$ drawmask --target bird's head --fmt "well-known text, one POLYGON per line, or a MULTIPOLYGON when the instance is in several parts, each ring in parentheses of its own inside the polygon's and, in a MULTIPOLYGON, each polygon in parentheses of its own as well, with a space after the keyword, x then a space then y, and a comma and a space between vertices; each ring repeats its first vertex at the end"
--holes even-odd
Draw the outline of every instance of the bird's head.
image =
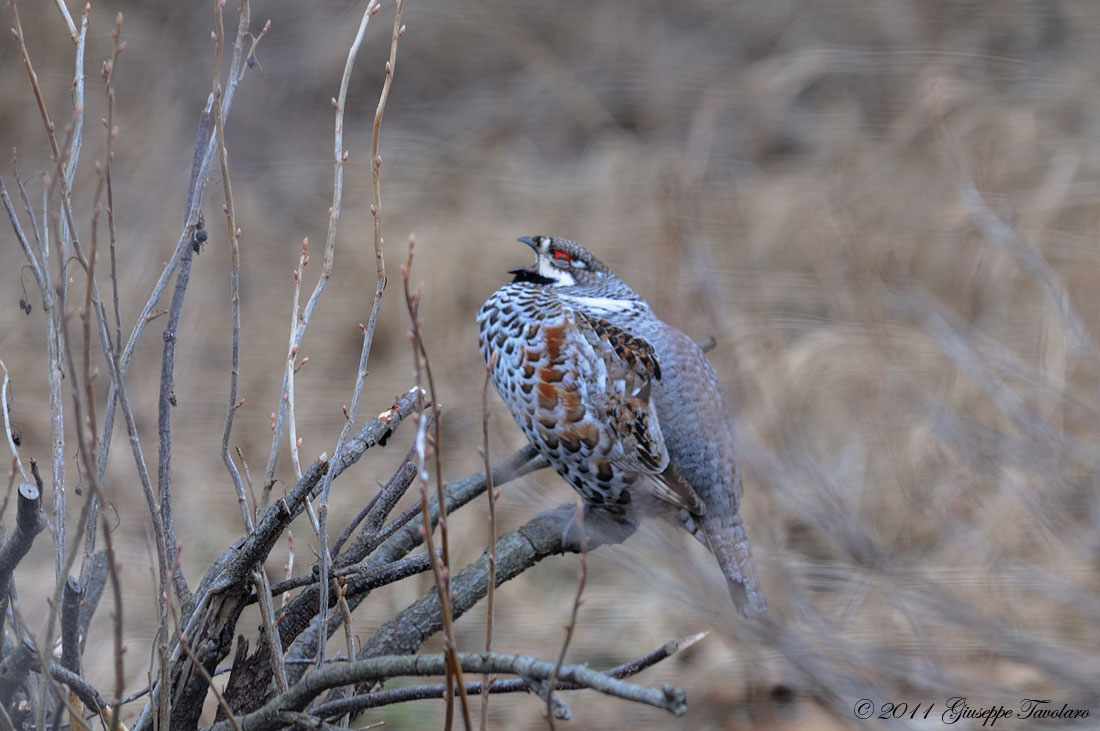
POLYGON ((584 248, 575 242, 565 239, 538 235, 517 239, 532 248, 536 255, 536 260, 532 266, 512 269, 508 272, 515 275, 514 282, 527 282, 540 285, 562 287, 585 286, 597 286, 613 275, 607 267, 584 248))

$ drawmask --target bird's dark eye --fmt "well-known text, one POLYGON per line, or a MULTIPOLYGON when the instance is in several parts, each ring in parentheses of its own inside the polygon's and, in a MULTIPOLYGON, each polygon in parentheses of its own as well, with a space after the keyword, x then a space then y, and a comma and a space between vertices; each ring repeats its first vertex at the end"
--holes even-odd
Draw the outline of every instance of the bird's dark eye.
POLYGON ((571 256, 567 253, 563 251, 555 251, 552 255, 552 262, 557 266, 563 268, 568 268, 573 261, 571 256))

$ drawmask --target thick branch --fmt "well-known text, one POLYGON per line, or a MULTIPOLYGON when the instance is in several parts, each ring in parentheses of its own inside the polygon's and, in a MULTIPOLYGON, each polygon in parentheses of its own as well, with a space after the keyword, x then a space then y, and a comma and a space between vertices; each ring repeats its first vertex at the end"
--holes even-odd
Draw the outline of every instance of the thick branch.
POLYGON ((101 694, 80 675, 69 670, 54 662, 49 665, 50 676, 55 680, 68 686, 87 707, 97 711, 108 708, 108 704, 101 694))
MULTIPOLYGON (((446 688, 444 684, 410 686, 379 691, 326 702, 315 707, 313 711, 319 718, 331 718, 347 714, 357 714, 370 708, 417 700, 443 698, 446 688)), ((619 679, 631 676, 689 647, 705 637, 706 632, 671 641, 651 652, 622 664, 600 672, 610 677, 619 679)), ((487 683, 491 694, 523 692, 530 692, 530 687, 527 678, 498 679, 487 683)), ((470 695, 478 695, 484 692, 485 682, 468 682, 466 691, 470 695)), ((584 684, 558 681, 555 690, 562 691, 584 689, 584 684)))
MULTIPOLYGON (((364 660, 328 665, 312 673, 257 711, 238 719, 242 731, 263 731, 282 727, 280 711, 303 711, 311 701, 327 689, 344 685, 361 684, 388 678, 407 676, 443 675, 445 659, 442 655, 399 655, 376 657, 364 660)), ((686 699, 684 692, 669 685, 659 689, 627 683, 581 665, 561 666, 559 676, 563 681, 574 683, 613 696, 654 706, 679 716, 687 712, 686 699)), ((555 664, 525 656, 493 653, 460 653, 458 659, 464 673, 504 673, 537 680, 545 680, 554 673, 555 664)), ((211 731, 230 731, 230 724, 224 721, 211 727, 211 731)))
MULTIPOLYGON (((505 534, 496 544, 495 586, 499 585, 518 575, 546 557, 568 551, 577 552, 580 548, 571 537, 570 525, 574 522, 574 506, 563 506, 559 509, 540 514, 518 529, 505 534)), ((409 654, 417 651, 426 640, 442 629, 442 617, 436 592, 430 590, 426 595, 385 624, 364 646, 358 657, 365 658, 389 654, 409 654)), ((487 595, 490 558, 485 554, 454 577, 451 586, 454 597, 452 604, 455 617, 459 617, 487 595)), ((585 531, 589 538, 589 551, 605 543, 615 543, 625 539, 632 530, 629 526, 610 525, 599 513, 587 510, 585 531)))
POLYGON ((388 439, 401 422, 411 414, 415 405, 415 392, 411 390, 398 398, 392 407, 364 425, 336 458, 326 461, 317 460, 310 466, 287 496, 268 508, 255 530, 237 549, 231 549, 236 555, 209 591, 213 593, 224 590, 244 580, 250 570, 264 561, 278 539, 289 525, 304 509, 304 502, 320 489, 321 478, 327 470, 334 470, 334 479, 359 460, 367 449, 388 439))
POLYGON ((9 652, 0 664, 0 706, 9 707, 15 692, 27 678, 31 668, 36 663, 36 652, 34 644, 28 637, 13 650, 9 652))
MULTIPOLYGON (((416 525, 409 525, 412 518, 419 514, 419 506, 415 506, 389 524, 381 533, 385 542, 361 565, 368 571, 387 566, 397 561, 422 544, 423 540, 416 525)), ((533 446, 527 445, 491 471, 494 485, 500 485, 546 466, 546 460, 539 455, 533 446)), ((485 473, 477 473, 447 485, 445 491, 448 512, 454 511, 481 495, 486 489, 485 473)), ((307 622, 316 615, 316 596, 308 597, 309 592, 303 592, 287 609, 280 627, 284 643, 293 639, 304 625, 301 619, 294 619, 290 616, 299 613, 307 622), (291 633, 291 626, 298 626, 297 632, 291 633), (311 602, 306 608, 300 606, 307 602, 311 602)), ((304 632, 287 655, 293 658, 310 657, 317 638, 318 624, 314 618, 308 632, 304 632)), ((433 523, 439 518, 438 506, 435 498, 430 498, 429 512, 433 523)), ((349 605, 353 611, 367 594, 349 597, 349 605)), ((338 621, 328 624, 326 638, 339 626, 338 621)), ((304 671, 300 669, 289 673, 304 671)))
MULTIPOLYGON (((404 495, 416 477, 417 469, 413 459, 415 455, 415 448, 411 448, 400 466, 391 479, 379 492, 377 498, 366 513, 362 528, 352 545, 347 551, 335 557, 334 563, 337 568, 348 566, 362 559, 378 547, 384 539, 381 533, 383 524, 396 504, 404 495)), ((421 413, 421 418, 434 420, 434 412, 421 413)), ((339 541, 333 552, 339 552, 339 541)))
MULTIPOLYGON (((261 566, 279 538, 294 518, 303 511, 306 501, 319 490, 321 479, 326 470, 334 470, 334 478, 356 462, 367 448, 385 441, 412 410, 415 399, 411 391, 398 398, 393 406, 362 426, 343 451, 332 459, 315 461, 287 495, 268 507, 252 534, 217 559, 195 593, 196 608, 183 633, 199 662, 210 673, 231 649, 237 621, 251 594, 250 572, 261 566)), ((193 727, 209 687, 200 674, 191 672, 192 662, 181 662, 179 645, 172 655, 174 670, 171 688, 176 701, 173 706, 173 726, 193 727)))
POLYGON ((61 615, 62 643, 61 666, 77 675, 81 674, 80 665, 81 653, 79 638, 80 634, 79 623, 80 608, 83 597, 83 592, 78 581, 70 575, 65 583, 61 615))
POLYGON ((14 569, 30 549, 34 539, 45 527, 45 520, 41 510, 41 494, 38 488, 30 483, 24 483, 19 486, 16 527, 0 549, 0 592, 6 593, 8 584, 14 569))

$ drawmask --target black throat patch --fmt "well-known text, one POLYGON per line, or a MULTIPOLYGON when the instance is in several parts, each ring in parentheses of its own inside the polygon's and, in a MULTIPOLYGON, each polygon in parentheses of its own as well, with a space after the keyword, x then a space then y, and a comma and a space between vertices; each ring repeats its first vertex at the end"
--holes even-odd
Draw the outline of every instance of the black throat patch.
POLYGON ((528 268, 517 268, 508 271, 515 276, 512 283, 524 282, 542 285, 547 285, 554 284, 556 280, 540 275, 536 269, 528 268))

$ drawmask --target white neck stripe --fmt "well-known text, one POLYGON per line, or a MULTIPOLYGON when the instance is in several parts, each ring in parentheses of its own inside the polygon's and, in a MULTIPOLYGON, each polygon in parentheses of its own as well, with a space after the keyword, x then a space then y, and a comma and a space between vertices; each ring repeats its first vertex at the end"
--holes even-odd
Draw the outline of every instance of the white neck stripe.
POLYGON ((578 305, 595 310, 606 312, 620 312, 633 309, 634 304, 631 300, 618 299, 607 297, 594 297, 570 295, 562 295, 561 298, 578 305))
POLYGON ((544 257, 540 257, 538 265, 539 273, 542 276, 555 281, 555 286, 574 286, 576 282, 574 278, 570 272, 557 267, 544 257))

